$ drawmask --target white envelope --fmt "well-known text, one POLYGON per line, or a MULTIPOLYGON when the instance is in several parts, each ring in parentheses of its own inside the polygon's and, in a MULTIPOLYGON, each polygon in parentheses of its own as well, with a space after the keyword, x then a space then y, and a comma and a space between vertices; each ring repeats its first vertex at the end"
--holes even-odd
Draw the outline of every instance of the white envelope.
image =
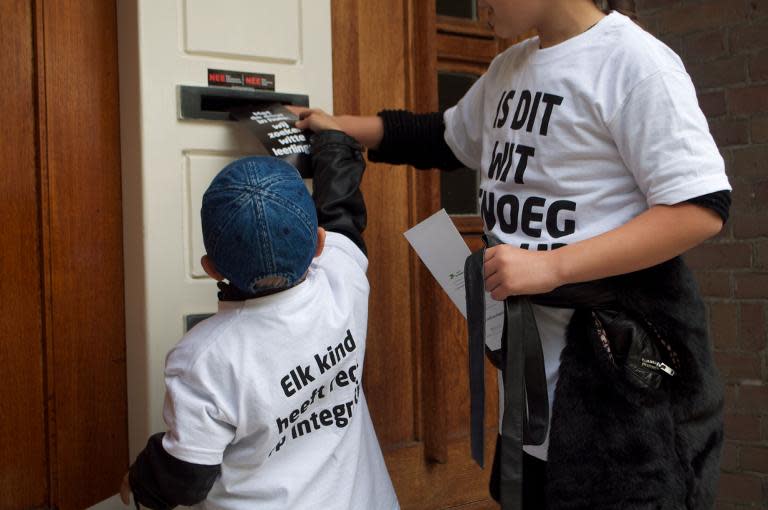
MULTIPOLYGON (((471 253, 446 211, 442 209, 403 234, 422 261, 464 317, 466 317, 466 299, 464 281, 464 262, 471 253)), ((486 345, 492 350, 500 350, 504 311, 503 302, 493 300, 487 291, 485 298, 486 310, 486 345)))

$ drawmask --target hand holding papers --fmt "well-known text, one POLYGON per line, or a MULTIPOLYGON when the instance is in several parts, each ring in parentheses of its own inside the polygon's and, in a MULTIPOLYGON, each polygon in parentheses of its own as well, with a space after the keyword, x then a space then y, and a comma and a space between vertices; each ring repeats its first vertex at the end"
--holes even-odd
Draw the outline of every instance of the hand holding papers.
MULTIPOLYGON (((464 284, 464 265, 470 251, 457 229, 444 209, 443 209, 407 231, 404 235, 425 265, 465 318, 466 316, 466 300, 464 284)), ((503 323, 503 302, 495 301, 486 292, 486 310, 485 339, 489 349, 496 350, 500 348, 503 323)))

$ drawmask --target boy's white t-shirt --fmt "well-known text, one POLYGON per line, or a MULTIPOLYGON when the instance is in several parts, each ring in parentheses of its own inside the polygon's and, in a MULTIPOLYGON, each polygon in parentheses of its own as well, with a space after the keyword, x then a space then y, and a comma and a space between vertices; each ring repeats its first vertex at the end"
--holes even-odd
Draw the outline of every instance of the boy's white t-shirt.
POLYGON ((210 510, 355 509, 390 510, 400 508, 372 425, 361 383, 366 342, 369 285, 366 277, 367 259, 357 247, 344 236, 328 232, 324 252, 313 261, 306 280, 295 287, 273 295, 240 302, 220 302, 218 314, 194 327, 167 356, 165 376, 167 390, 163 416, 169 429, 163 440, 163 448, 176 458, 196 464, 221 465, 221 475, 199 508, 210 510))
MULTIPOLYGON (((508 244, 534 250, 546 250, 588 239, 621 226, 652 206, 676 204, 708 193, 731 189, 724 171, 723 160, 709 132, 707 122, 698 105, 695 89, 678 56, 669 48, 616 11, 585 32, 558 45, 541 50, 538 37, 521 42, 497 56, 488 69, 456 106, 445 112, 445 140, 460 162, 481 172, 479 200, 486 230, 508 244)), ((534 306, 543 346, 551 407, 567 325, 574 311, 534 306)), ((524 446, 525 452, 546 460, 548 441, 542 446, 524 446)))

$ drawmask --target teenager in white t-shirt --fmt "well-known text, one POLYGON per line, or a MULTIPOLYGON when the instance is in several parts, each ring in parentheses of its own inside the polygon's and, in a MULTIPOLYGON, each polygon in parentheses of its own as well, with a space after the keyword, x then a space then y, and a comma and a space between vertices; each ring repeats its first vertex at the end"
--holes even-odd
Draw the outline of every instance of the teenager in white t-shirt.
POLYGON ((359 510, 395 510, 399 507, 372 424, 362 386, 366 342, 369 289, 365 245, 361 234, 366 225, 366 212, 359 186, 365 165, 358 143, 338 129, 332 119, 315 116, 308 127, 318 132, 312 139, 314 203, 296 169, 286 162, 270 157, 253 157, 235 161, 220 172, 205 193, 201 213, 206 252, 202 265, 210 276, 220 281, 219 312, 190 330, 167 356, 165 372, 166 396, 163 416, 169 430, 151 437, 126 476, 121 492, 126 505, 131 491, 137 504, 157 510, 183 505, 212 510, 359 510))
MULTIPOLYGON (((488 9, 492 28, 499 37, 514 38, 535 28, 539 35, 503 51, 456 106, 442 113, 416 115, 405 111, 382 111, 375 117, 336 117, 346 131, 370 148, 370 160, 449 170, 464 166, 480 171, 480 208, 486 231, 505 244, 487 250, 484 270, 487 289, 494 299, 546 293, 563 285, 622 275, 661 265, 719 232, 729 212, 730 188, 723 162, 698 104, 695 89, 677 54, 618 11, 605 15, 591 0, 480 0, 480 6, 488 9)), ((659 433, 670 440, 659 448, 675 456, 661 469, 642 456, 663 457, 644 447, 645 424, 638 418, 635 428, 620 429, 617 419, 603 419, 603 401, 590 401, 589 388, 559 388, 557 382, 568 357, 566 328, 574 315, 573 309, 533 306, 542 344, 553 428, 563 431, 556 440, 561 451, 553 451, 549 443, 525 446, 523 497, 528 508, 559 508, 707 508, 712 506, 722 437, 721 392, 707 342, 702 303, 693 287, 673 296, 666 310, 647 308, 657 314, 676 314, 669 322, 696 329, 690 342, 682 340, 688 334, 670 327, 667 333, 690 360, 677 382, 668 386, 672 400, 659 433), (566 459, 571 453, 583 463, 565 470, 566 459), (698 416, 703 426, 692 433, 687 427, 698 416), (611 463, 623 455, 628 461, 612 470, 611 463), (693 387, 684 399, 680 388, 688 383, 693 387)), ((646 279, 655 289, 674 290, 678 277, 687 282, 685 268, 679 268, 668 282, 646 279)), ((632 422, 632 412, 615 409, 619 416, 632 422)), ((638 301, 652 301, 651 292, 644 290, 638 301)), ((624 0, 621 6, 633 8, 633 2, 624 0)))

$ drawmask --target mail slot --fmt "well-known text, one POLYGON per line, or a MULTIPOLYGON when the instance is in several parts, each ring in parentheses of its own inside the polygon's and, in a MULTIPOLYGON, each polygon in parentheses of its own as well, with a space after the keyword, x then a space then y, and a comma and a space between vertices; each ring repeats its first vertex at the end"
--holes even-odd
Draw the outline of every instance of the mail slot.
POLYGON ((182 120, 207 120, 228 121, 235 120, 229 115, 232 111, 245 108, 255 108, 276 103, 286 105, 309 106, 309 99, 307 95, 264 91, 255 91, 218 87, 210 87, 178 85, 179 107, 178 117, 182 120))

